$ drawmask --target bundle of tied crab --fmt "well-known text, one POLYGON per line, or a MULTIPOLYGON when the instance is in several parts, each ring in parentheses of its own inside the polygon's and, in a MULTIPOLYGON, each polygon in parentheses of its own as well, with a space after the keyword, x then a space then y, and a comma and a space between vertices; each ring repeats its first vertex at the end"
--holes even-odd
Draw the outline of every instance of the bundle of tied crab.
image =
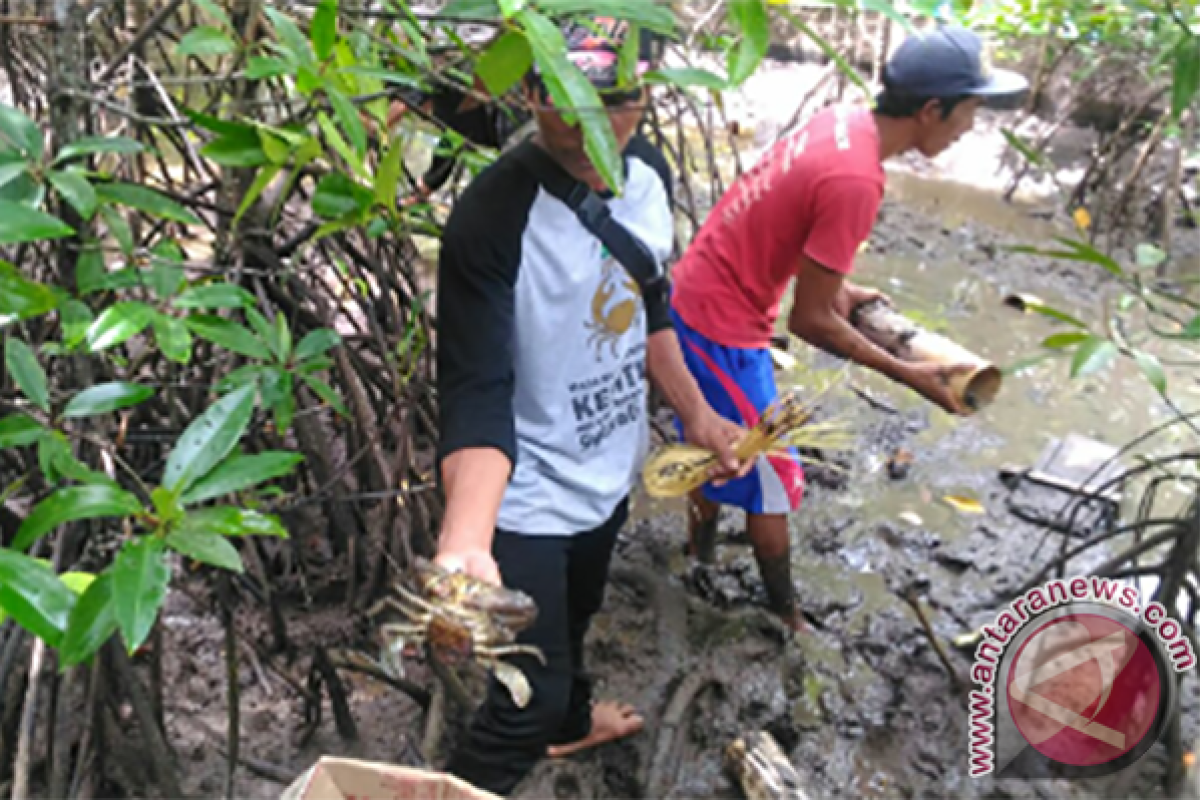
POLYGON ((525 653, 545 665, 544 654, 534 646, 515 644, 517 634, 529 627, 537 618, 537 607, 529 595, 484 582, 460 572, 451 572, 430 561, 417 556, 409 572, 410 586, 401 581, 393 584, 392 592, 367 612, 372 617, 391 609, 400 612, 406 621, 382 624, 379 630, 383 643, 383 662, 394 675, 404 675, 401 660, 409 645, 427 643, 430 656, 453 668, 469 660, 489 670, 508 690, 515 704, 523 709, 531 698, 531 688, 523 672, 501 658, 525 653))
MULTIPOLYGON (((854 434, 845 422, 836 419, 821 421, 813 420, 818 400, 840 381, 843 372, 821 391, 806 401, 797 389, 789 390, 764 411, 759 420, 734 447, 735 454, 742 463, 762 456, 785 452, 790 448, 805 451, 848 450, 854 446, 854 434)), ((684 496, 708 482, 710 469, 717 464, 717 455, 710 450, 686 443, 676 443, 661 447, 651 454, 643 467, 643 481, 648 494, 656 498, 672 498, 684 496)), ((800 455, 802 461, 814 461, 806 456, 800 455)))

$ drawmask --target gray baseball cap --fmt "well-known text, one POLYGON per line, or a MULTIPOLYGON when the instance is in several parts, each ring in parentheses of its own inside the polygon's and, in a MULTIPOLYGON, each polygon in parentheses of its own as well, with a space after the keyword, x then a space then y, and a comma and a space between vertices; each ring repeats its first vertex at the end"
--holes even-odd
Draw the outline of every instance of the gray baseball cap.
POLYGON ((982 39, 976 34, 963 28, 947 26, 935 30, 912 35, 899 46, 884 69, 883 82, 888 90, 913 97, 942 98, 973 96, 984 98, 986 103, 1006 104, 1013 98, 1024 93, 1029 87, 1028 81, 1018 73, 992 68, 982 39))

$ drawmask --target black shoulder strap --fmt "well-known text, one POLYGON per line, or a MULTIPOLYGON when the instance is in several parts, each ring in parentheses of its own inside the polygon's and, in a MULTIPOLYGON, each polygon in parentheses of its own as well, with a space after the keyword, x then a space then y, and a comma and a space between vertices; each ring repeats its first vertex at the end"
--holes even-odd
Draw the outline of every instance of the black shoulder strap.
POLYGON ((586 185, 572 177, 541 148, 528 142, 521 146, 518 156, 547 192, 561 201, 576 214, 582 225, 605 245, 612 255, 633 277, 647 299, 652 294, 648 289, 663 281, 664 275, 658 261, 641 240, 613 218, 607 203, 586 185))

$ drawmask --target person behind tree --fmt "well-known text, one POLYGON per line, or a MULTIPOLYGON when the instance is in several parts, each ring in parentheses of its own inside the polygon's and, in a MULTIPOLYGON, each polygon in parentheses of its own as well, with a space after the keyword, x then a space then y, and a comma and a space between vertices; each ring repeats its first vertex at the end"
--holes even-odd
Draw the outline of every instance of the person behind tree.
MULTIPOLYGON (((536 622, 518 636, 518 642, 541 648, 546 666, 525 655, 510 659, 527 677, 533 693, 529 706, 520 709, 493 677, 483 704, 446 770, 484 789, 507 795, 541 757, 564 755, 638 732, 644 723, 632 707, 614 702, 594 702, 583 660, 585 634, 602 602, 613 548, 648 445, 646 373, 686 424, 690 441, 721 454, 720 478, 742 474, 731 444, 746 432, 711 410, 687 369, 669 319, 665 293, 647 295, 570 208, 545 188, 534 164, 602 196, 612 217, 638 239, 659 267, 671 253, 674 233, 667 162, 646 142, 623 150, 624 191, 614 198, 586 154, 581 130, 557 110, 537 73, 525 79, 525 95, 537 122, 536 136, 503 154, 470 184, 452 210, 442 237, 437 290, 437 382, 440 404, 439 470, 447 502, 435 558, 440 565, 527 593, 540 609, 536 622)), ((617 80, 620 25, 607 28, 613 42, 567 29, 568 55, 599 91, 619 146, 630 143, 646 105, 646 89, 622 87, 617 80)))
MULTIPOLYGON (((710 404, 729 419, 751 427, 777 394, 768 347, 789 281, 795 282, 787 330, 813 345, 869 368, 911 388, 952 414, 963 412, 948 386, 948 378, 970 368, 904 363, 870 342, 846 321, 851 309, 880 293, 850 283, 855 254, 871 232, 885 190, 884 160, 915 150, 930 159, 948 148, 973 126, 976 111, 988 100, 1008 99, 1023 92, 1028 84, 1019 74, 989 69, 980 37, 960 28, 949 27, 907 38, 885 66, 882 91, 873 110, 834 106, 815 115, 806 125, 780 141, 722 197, 673 272, 672 316, 687 362, 710 404)), ((805 485, 802 469, 794 453, 760 458, 752 473, 719 487, 710 484, 693 494, 689 519, 689 548, 702 561, 713 560, 719 505, 732 505, 746 511, 748 533, 772 609, 795 629, 805 628, 794 601, 787 513, 799 507, 805 485)))

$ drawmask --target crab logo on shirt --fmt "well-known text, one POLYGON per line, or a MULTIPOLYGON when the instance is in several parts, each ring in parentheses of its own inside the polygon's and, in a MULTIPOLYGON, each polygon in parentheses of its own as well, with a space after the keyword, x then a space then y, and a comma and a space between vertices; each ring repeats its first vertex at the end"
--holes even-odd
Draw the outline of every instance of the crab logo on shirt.
POLYGON ((590 319, 584 323, 590 334, 587 346, 596 348, 596 361, 601 360, 604 346, 608 345, 614 358, 617 354, 617 344, 630 329, 637 318, 640 305, 640 290, 634 279, 605 252, 606 258, 599 283, 590 305, 590 319))

